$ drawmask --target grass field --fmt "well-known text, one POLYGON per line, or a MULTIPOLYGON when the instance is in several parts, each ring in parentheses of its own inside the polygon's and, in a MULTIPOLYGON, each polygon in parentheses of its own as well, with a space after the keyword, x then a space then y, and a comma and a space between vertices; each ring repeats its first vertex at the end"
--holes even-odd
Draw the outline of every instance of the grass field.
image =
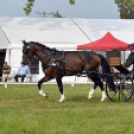
POLYGON ((71 87, 70 85, 64 85, 64 93, 66 98, 64 103, 56 103, 60 99, 60 95, 56 85, 43 85, 43 90, 49 95, 49 99, 43 98, 40 94, 39 96, 38 90, 36 85, 8 85, 7 89, 4 88, 4 85, 0 85, 0 134, 134 134, 134 102, 129 103, 121 102, 112 102, 107 99, 102 105, 99 101, 101 97, 101 93, 99 89, 96 90, 93 101, 91 102, 88 101, 88 93, 90 88, 91 90, 92 85, 75 85, 75 87, 71 87))

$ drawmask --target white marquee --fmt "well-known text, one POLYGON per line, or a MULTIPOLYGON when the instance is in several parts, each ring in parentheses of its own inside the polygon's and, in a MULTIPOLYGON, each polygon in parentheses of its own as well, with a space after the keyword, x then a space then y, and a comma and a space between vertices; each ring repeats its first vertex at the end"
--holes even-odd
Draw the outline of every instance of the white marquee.
MULTIPOLYGON (((14 75, 16 72, 20 64, 22 55, 22 45, 21 40, 25 39, 27 41, 37 41, 50 47, 56 47, 56 49, 61 50, 76 50, 77 46, 78 45, 88 43, 96 40, 103 37, 108 31, 112 33, 115 37, 125 42, 129 43, 133 43, 134 41, 134 20, 108 19, 76 19, 64 18, 60 19, 54 18, 18 18, 0 17, 0 49, 7 49, 6 60, 11 64, 12 68, 12 74, 14 75)), ((43 74, 41 70, 41 64, 40 66, 40 73, 38 77, 36 78, 40 78, 44 75, 43 74)), ((66 82, 67 81, 71 80, 71 79, 64 78, 66 82)), ((77 81, 81 81, 83 80, 78 78, 77 81)), ((126 52, 126 56, 127 56, 129 52, 126 52)), ((72 79, 74 82, 74 78, 72 79)), ((84 81, 86 80, 85 78, 84 81)))

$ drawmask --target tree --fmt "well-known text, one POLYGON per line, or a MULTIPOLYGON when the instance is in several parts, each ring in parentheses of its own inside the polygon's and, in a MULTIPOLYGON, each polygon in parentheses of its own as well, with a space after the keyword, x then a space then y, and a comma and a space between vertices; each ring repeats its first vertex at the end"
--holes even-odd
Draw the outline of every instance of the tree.
POLYGON ((54 12, 52 16, 56 18, 63 18, 61 14, 57 11, 55 14, 54 12))
MULTIPOLYGON (((35 0, 27 0, 26 7, 23 7, 24 10, 26 15, 28 16, 28 14, 29 16, 32 10, 33 5, 34 6, 33 2, 34 4, 35 0)), ((74 5, 75 4, 75 0, 70 0, 69 3, 70 1, 70 5, 74 5)), ((60 17, 61 19, 60 14, 59 15, 57 14, 59 17, 59 19, 60 17)), ((58 11, 57 12, 58 14, 58 11)))
POLYGON ((132 0, 115 0, 115 2, 118 6, 120 9, 120 18, 125 19, 134 19, 134 1, 132 0))
POLYGON ((33 2, 34 4, 35 0, 27 0, 26 7, 23 7, 24 10, 26 15, 29 15, 31 13, 32 9, 33 8, 30 8, 34 6, 33 2))
POLYGON ((70 0, 69 3, 70 1, 70 5, 74 5, 75 4, 75 0, 70 0))

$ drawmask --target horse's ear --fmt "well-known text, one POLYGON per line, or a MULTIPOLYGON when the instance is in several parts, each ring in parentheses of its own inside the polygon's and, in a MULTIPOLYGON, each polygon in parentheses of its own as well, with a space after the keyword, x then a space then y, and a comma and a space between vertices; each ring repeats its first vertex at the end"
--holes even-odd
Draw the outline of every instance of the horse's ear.
POLYGON ((27 44, 25 40, 22 40, 22 42, 26 47, 27 45, 27 44))

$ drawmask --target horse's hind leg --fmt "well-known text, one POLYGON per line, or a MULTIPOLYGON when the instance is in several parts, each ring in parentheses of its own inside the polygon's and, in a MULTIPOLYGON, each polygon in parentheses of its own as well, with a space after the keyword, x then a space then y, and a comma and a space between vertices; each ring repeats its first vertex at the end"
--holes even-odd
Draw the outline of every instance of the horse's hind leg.
POLYGON ((106 99, 106 95, 103 85, 103 83, 100 78, 99 86, 101 90, 102 94, 102 98, 101 98, 100 102, 104 102, 104 100, 106 99))
POLYGON ((101 90, 102 94, 102 98, 101 98, 100 102, 102 102, 106 99, 106 95, 105 91, 103 87, 103 83, 100 78, 101 77, 92 77, 91 79, 93 80, 95 84, 93 89, 91 89, 91 91, 89 93, 89 99, 90 101, 92 97, 95 89, 96 89, 97 86, 99 86, 101 90))
POLYGON ((42 78, 38 83, 39 94, 40 94, 45 97, 48 98, 48 95, 44 93, 42 89, 41 90, 42 83, 46 82, 52 79, 51 77, 47 76, 46 76, 42 78))
POLYGON ((95 90, 97 86, 96 83, 94 83, 94 87, 90 90, 89 95, 88 97, 91 102, 93 98, 94 89, 95 90))
POLYGON ((61 99, 57 102, 63 102, 65 98, 63 91, 63 89, 62 78, 61 77, 57 77, 56 79, 60 93, 61 93, 61 99))

